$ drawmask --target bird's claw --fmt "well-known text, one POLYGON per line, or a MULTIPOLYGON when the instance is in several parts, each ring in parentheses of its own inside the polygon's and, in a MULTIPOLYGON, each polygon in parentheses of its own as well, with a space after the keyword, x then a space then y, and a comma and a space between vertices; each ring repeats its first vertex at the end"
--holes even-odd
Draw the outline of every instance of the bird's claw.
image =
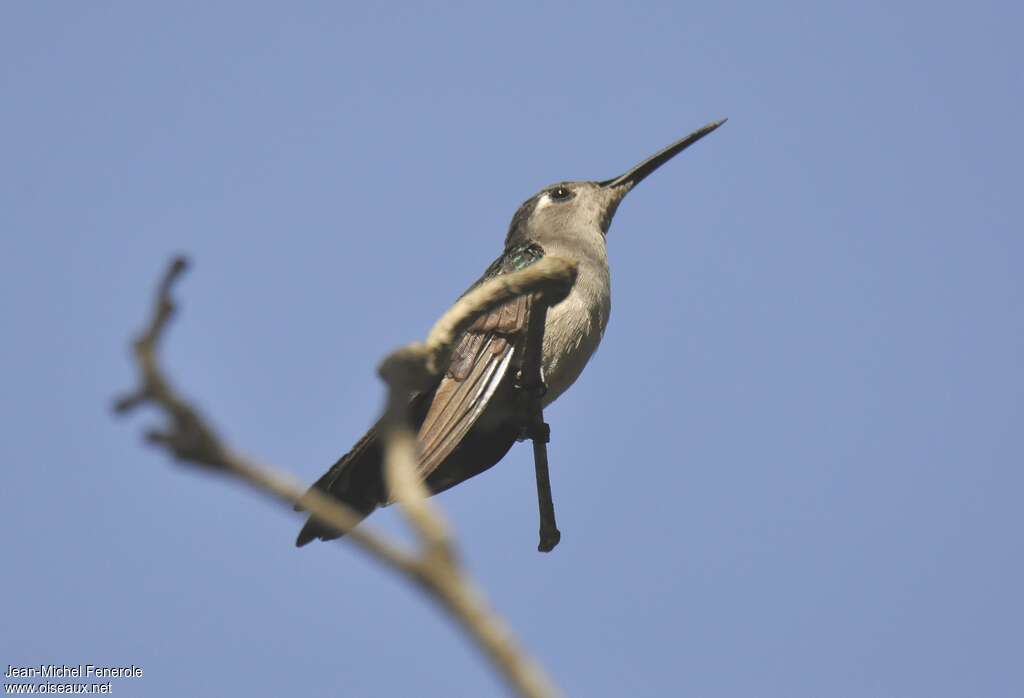
POLYGON ((550 442, 550 426, 541 420, 540 422, 532 422, 525 424, 520 427, 520 432, 517 441, 523 441, 527 440, 538 441, 546 444, 550 442))

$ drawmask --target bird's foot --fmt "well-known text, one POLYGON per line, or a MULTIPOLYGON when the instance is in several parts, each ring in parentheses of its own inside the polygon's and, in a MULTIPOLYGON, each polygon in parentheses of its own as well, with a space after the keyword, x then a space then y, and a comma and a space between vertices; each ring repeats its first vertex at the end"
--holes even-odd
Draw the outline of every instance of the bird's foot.
POLYGON ((545 443, 550 443, 550 427, 546 422, 540 421, 530 422, 521 426, 519 435, 516 440, 520 441, 531 440, 537 442, 545 443))

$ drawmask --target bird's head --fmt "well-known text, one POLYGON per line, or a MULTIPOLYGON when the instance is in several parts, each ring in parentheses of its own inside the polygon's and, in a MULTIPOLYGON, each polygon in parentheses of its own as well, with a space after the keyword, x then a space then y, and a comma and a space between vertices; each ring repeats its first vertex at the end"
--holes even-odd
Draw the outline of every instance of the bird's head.
POLYGON ((602 181, 565 181, 546 187, 522 204, 512 219, 506 244, 513 244, 528 240, 536 241, 543 245, 548 240, 571 237, 576 235, 599 232, 602 237, 606 235, 612 219, 619 205, 628 192, 667 161, 723 124, 724 118, 701 128, 634 166, 620 176, 602 181))

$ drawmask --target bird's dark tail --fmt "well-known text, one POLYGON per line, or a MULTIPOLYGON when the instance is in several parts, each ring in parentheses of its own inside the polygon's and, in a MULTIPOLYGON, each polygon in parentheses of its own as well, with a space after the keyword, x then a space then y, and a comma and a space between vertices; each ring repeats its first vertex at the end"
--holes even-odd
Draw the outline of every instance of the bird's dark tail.
MULTIPOLYGON (((312 487, 333 496, 363 518, 369 515, 384 499, 384 487, 382 471, 382 451, 377 428, 373 427, 350 451, 339 459, 312 487)), ((298 534, 295 545, 300 547, 315 539, 330 540, 343 536, 345 532, 323 523, 311 516, 298 534)))

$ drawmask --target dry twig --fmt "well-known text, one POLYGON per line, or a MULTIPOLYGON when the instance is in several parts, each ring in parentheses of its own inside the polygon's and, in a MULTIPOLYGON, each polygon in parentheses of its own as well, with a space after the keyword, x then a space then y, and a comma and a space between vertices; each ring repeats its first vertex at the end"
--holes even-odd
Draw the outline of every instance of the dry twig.
POLYGON ((477 589, 458 564, 452 536, 438 510, 428 501, 426 488, 416 473, 416 438, 406 415, 407 394, 430 385, 447 364, 455 340, 477 317, 516 296, 528 293, 542 293, 545 305, 559 302, 575 281, 575 265, 556 258, 545 258, 521 271, 491 279, 463 297, 434 326, 425 343, 408 345, 386 357, 378 371, 389 387, 385 468, 388 485, 421 542, 422 551, 411 551, 393 543, 363 525, 356 527, 359 517, 335 499, 306 488, 291 477, 257 463, 227 447, 196 409, 181 397, 166 378, 157 359, 157 347, 176 308, 169 291, 188 264, 183 257, 172 261, 159 286, 151 323, 133 344, 142 383, 136 391, 116 401, 115 410, 122 414, 148 403, 164 411, 169 424, 162 430, 149 430, 146 440, 169 450, 178 460, 232 475, 291 506, 295 505, 334 528, 347 531, 347 538, 388 566, 403 573, 451 613, 459 625, 484 652, 512 689, 522 696, 539 698, 557 695, 556 690, 539 666, 521 650, 499 617, 489 609, 477 589))
POLYGON ((520 384, 524 397, 525 416, 524 420, 526 427, 524 436, 532 440, 540 522, 538 551, 549 552, 560 542, 561 534, 557 527, 551 490, 547 453, 547 444, 550 439, 550 430, 543 417, 542 398, 547 389, 541 370, 544 331, 549 300, 538 297, 533 305, 527 336, 531 339, 526 347, 521 371, 520 384))

